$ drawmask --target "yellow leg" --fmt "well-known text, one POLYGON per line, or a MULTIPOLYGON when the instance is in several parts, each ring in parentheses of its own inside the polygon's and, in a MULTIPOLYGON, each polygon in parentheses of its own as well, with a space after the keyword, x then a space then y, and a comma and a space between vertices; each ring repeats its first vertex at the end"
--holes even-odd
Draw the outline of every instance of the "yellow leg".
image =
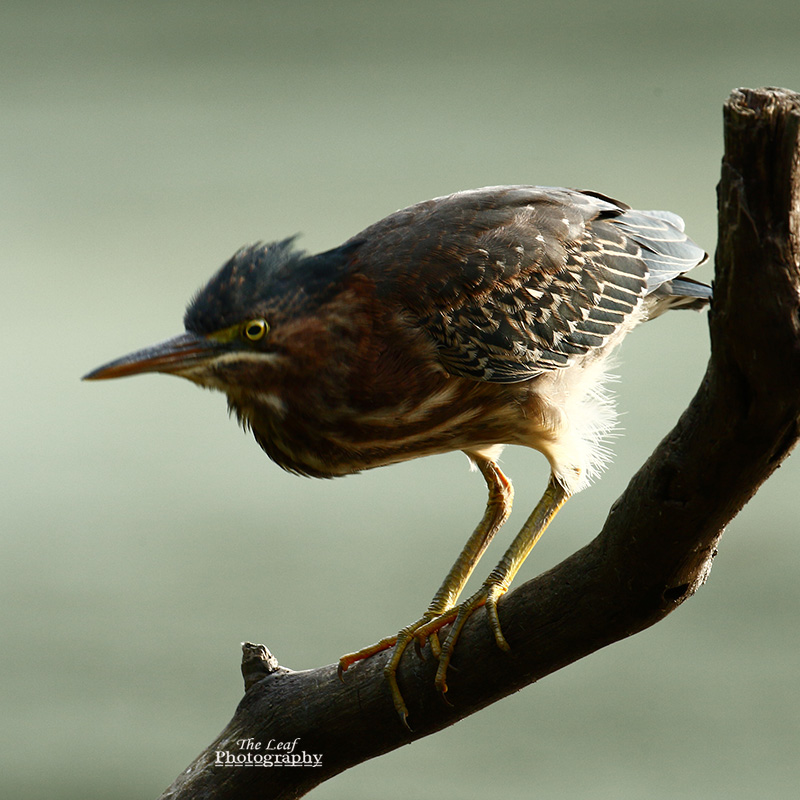
POLYGON ((409 645, 417 636, 420 629, 435 622, 440 624, 429 630, 423 639, 435 635, 435 631, 453 617, 446 614, 455 604, 470 576, 489 543, 510 514, 513 498, 513 489, 510 482, 494 462, 476 454, 469 454, 486 480, 489 491, 489 497, 483 518, 471 536, 434 597, 425 613, 420 619, 405 627, 395 636, 387 637, 375 644, 353 653, 342 656, 339 662, 340 675, 351 665, 370 656, 394 646, 394 651, 384 670, 389 685, 396 710, 406 725, 408 713, 396 680, 396 672, 403 654, 409 645))
POLYGON ((477 455, 472 457, 485 479, 489 490, 487 505, 483 518, 465 545, 462 551, 430 603, 427 614, 435 617, 453 607, 480 559, 494 536, 510 515, 513 501, 513 488, 510 482, 495 463, 477 455))
POLYGON ((446 678, 447 671, 455 645, 464 625, 474 610, 482 605, 486 606, 489 621, 499 647, 504 650, 510 649, 501 628, 497 611, 497 601, 506 591, 530 552, 558 511, 570 496, 566 489, 551 475, 546 491, 527 521, 498 564, 475 594, 456 608, 450 609, 443 623, 436 619, 416 631, 416 635, 424 637, 455 617, 439 656, 439 663, 435 680, 437 688, 443 693, 447 691, 446 678))

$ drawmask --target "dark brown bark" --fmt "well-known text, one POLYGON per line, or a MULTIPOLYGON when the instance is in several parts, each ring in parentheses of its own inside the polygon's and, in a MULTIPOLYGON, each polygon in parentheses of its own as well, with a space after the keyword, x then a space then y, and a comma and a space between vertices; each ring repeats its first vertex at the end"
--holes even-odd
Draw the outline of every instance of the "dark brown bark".
POLYGON ((449 679, 448 706, 434 689, 435 660, 426 647, 424 662, 409 651, 402 662, 398 680, 410 710, 411 733, 398 721, 382 673, 386 653, 355 666, 339 681, 334 664, 302 673, 283 669, 260 646, 246 646, 243 664, 247 690, 229 725, 164 794, 163 798, 296 798, 343 770, 447 726, 526 685, 602 647, 656 623, 692 595, 706 579, 723 529, 794 447, 800 433, 800 95, 779 89, 735 90, 725 105, 725 153, 719 190, 719 229, 714 302, 710 313, 711 359, 696 395, 672 432, 662 441, 611 510, 601 533, 589 544, 545 574, 519 587, 500 602, 500 616, 512 653, 499 651, 481 610, 473 615, 459 641, 449 679), (300 738, 295 751, 321 755, 322 766, 291 769, 215 766, 215 750, 245 755, 240 739, 261 743, 261 754, 270 742, 292 742, 300 738))

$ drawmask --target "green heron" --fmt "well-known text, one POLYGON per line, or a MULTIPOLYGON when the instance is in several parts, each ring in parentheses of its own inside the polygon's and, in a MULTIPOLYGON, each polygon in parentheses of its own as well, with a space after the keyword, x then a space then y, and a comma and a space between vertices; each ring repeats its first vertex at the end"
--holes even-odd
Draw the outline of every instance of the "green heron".
POLYGON ((685 234, 682 218, 664 211, 639 211, 598 193, 528 186, 500 186, 456 193, 399 210, 331 250, 312 256, 294 248, 293 239, 241 248, 190 302, 184 318, 185 333, 105 365, 87 375, 86 379, 107 379, 148 372, 173 374, 227 394, 229 408, 278 466, 302 476, 333 477, 429 455, 461 449, 482 474, 490 492, 484 515, 422 617, 393 636, 340 659, 340 669, 393 646, 385 671, 395 706, 404 723, 408 715, 395 675, 407 645, 429 639, 438 659, 436 687, 445 693, 448 664, 463 625, 475 609, 484 605, 498 645, 507 650, 496 605, 538 539, 564 502, 591 481, 609 457, 604 443, 616 420, 613 403, 603 387, 609 354, 635 325, 670 308, 701 308, 711 299, 710 287, 682 276, 708 258, 685 234), (504 444, 524 445, 542 452, 552 468, 545 493, 515 539, 477 592, 458 605, 459 596, 485 549, 511 511, 513 490, 497 463, 504 444), (442 643, 437 633, 451 623, 442 643))

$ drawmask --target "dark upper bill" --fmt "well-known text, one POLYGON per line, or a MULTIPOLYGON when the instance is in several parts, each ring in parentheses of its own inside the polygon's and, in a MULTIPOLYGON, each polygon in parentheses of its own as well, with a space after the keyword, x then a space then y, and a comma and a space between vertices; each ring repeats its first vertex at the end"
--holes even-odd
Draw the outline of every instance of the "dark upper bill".
POLYGON ((151 372, 177 374, 200 364, 219 352, 219 343, 205 337, 187 332, 150 347, 139 350, 108 363, 84 375, 82 380, 99 380, 117 378, 151 372))

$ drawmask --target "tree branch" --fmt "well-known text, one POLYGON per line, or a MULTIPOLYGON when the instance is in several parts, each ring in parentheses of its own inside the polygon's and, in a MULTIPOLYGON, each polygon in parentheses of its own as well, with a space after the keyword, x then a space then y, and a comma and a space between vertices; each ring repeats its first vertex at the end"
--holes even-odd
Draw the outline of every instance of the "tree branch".
POLYGON ((463 631, 448 679, 448 706, 434 689, 435 659, 426 646, 424 662, 410 652, 404 657, 398 676, 414 731, 405 730, 397 718, 381 671, 388 654, 376 656, 351 668, 340 682, 334 664, 302 673, 280 668, 263 646, 245 645, 243 664, 247 690, 229 725, 161 797, 166 798, 296 798, 343 770, 443 728, 534 681, 602 647, 656 623, 692 595, 706 579, 723 529, 793 448, 800 434, 800 95, 779 89, 735 90, 725 105, 725 152, 719 189, 719 231, 714 302, 710 313, 711 359, 699 389, 673 431, 662 441, 616 503, 598 537, 550 571, 524 584, 501 600, 500 613, 511 654, 498 650, 482 609, 474 614, 463 631), (268 745, 300 739, 291 755, 321 755, 321 766, 292 769, 252 769, 215 764, 216 750, 240 756, 263 754, 268 745), (261 744, 260 751, 241 746, 242 739, 261 744))

